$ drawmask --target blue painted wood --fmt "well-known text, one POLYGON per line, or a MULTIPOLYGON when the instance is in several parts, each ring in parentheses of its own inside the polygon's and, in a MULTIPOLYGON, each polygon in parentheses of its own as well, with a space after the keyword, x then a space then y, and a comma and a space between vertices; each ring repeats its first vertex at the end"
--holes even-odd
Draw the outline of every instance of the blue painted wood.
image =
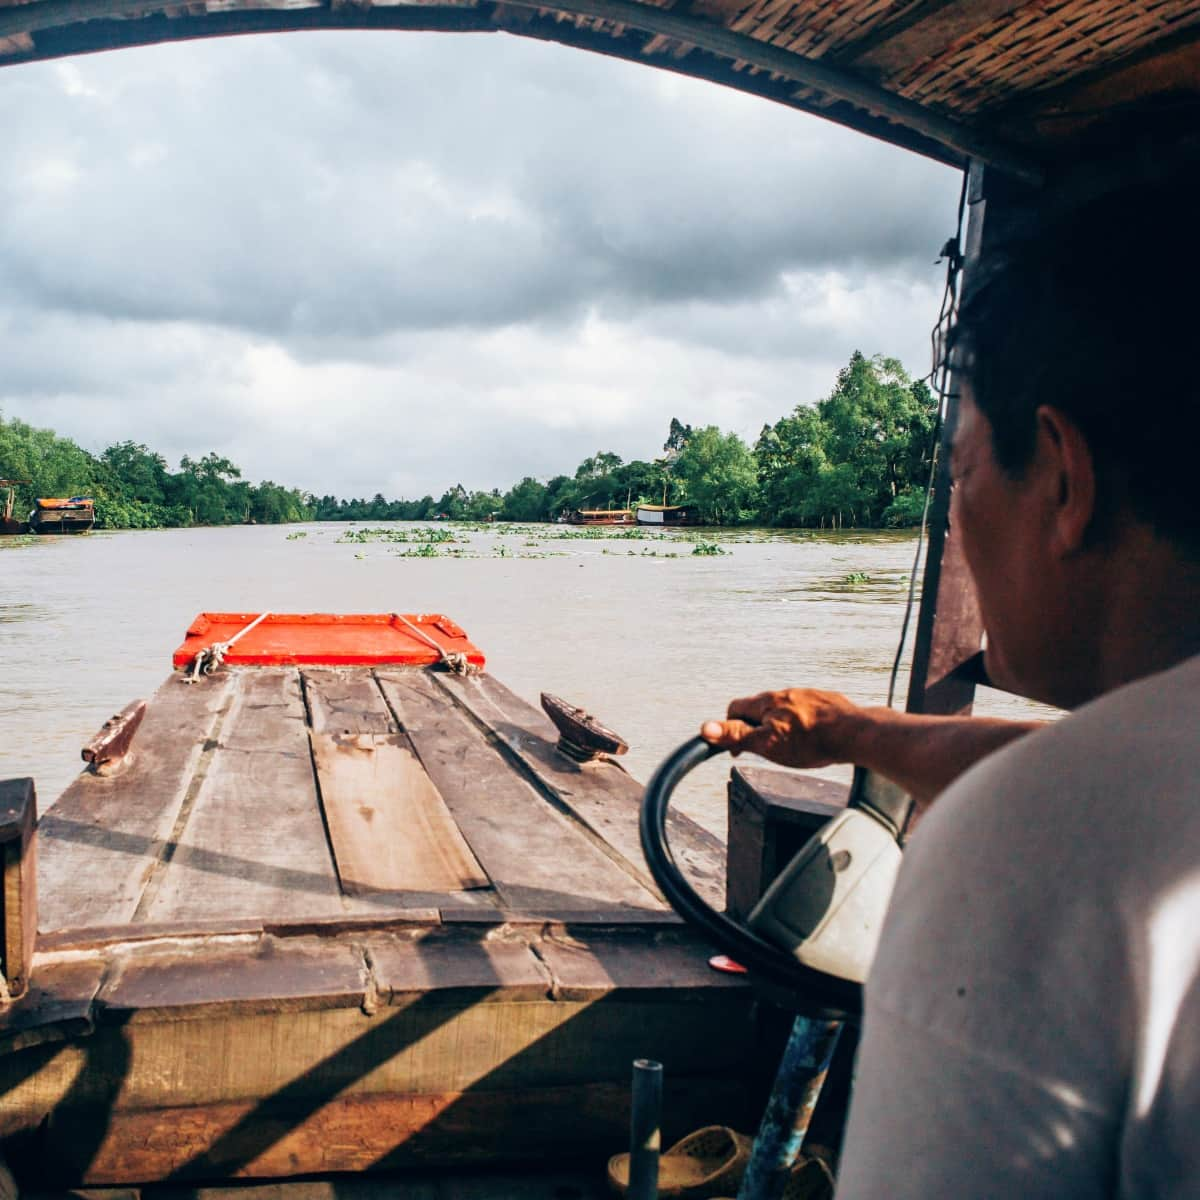
POLYGON ((842 1028, 842 1022, 811 1019, 797 1015, 783 1055, 770 1098, 756 1137, 749 1163, 738 1194, 738 1200, 779 1200, 791 1171, 801 1151, 806 1133, 842 1028))

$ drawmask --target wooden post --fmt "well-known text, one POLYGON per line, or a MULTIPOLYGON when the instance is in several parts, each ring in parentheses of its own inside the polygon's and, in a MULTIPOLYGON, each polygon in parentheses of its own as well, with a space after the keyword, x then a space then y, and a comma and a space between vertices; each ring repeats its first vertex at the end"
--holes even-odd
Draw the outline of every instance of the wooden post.
POLYGON ((36 798, 33 780, 28 778, 0 781, 0 847, 2 851, 2 887, 0 891, 0 924, 2 928, 2 943, 0 947, 0 971, 9 996, 14 998, 23 994, 28 986, 37 925, 36 902, 36 798))
MULTIPOLYGON (((957 670, 980 651, 984 631, 974 586, 962 550, 961 542, 950 524, 951 488, 949 458, 958 416, 957 388, 952 385, 942 426, 933 496, 930 512, 926 562, 906 709, 911 712, 942 714, 970 714, 976 686, 972 678, 957 670)), ((968 215, 963 271, 963 292, 970 287, 972 270, 977 266, 982 248, 985 206, 982 165, 971 163, 967 186, 968 215)))

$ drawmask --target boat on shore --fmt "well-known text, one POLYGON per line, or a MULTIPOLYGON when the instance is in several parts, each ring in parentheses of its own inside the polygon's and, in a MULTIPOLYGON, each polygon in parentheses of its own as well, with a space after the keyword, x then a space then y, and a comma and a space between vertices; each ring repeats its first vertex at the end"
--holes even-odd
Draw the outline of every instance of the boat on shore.
POLYGON ((684 505, 661 505, 641 504, 636 507, 636 521, 638 525, 661 526, 688 526, 700 524, 699 516, 694 508, 684 505))
POLYGON ((567 514, 566 523, 577 525, 618 526, 630 526, 636 524, 634 511, 630 509, 585 510, 579 509, 567 514))
MULTIPOLYGON (((118 1185, 488 1164, 588 1164, 601 1179, 605 1156, 628 1147, 630 1061, 650 1054, 666 1064, 663 1135, 670 1140, 706 1123, 752 1128, 765 1095, 756 1071, 753 993, 742 979, 709 970, 707 944, 683 925, 660 896, 641 855, 637 826, 641 788, 609 755, 624 744, 576 707, 547 696, 556 724, 494 679, 466 633, 444 615, 206 614, 197 617, 174 656, 174 670, 149 701, 128 705, 83 749, 87 768, 38 820, 32 780, 0 781, 5 901, 1 963, 10 999, 0 1006, 0 1140, 17 1177, 42 1186, 118 1185)), ((725 852, 719 840, 681 816, 671 834, 699 889, 723 905, 725 852)))
POLYGON ((15 488, 20 485, 27 484, 29 480, 18 480, 0 479, 0 491, 3 495, 3 503, 0 509, 0 535, 18 535, 28 532, 28 524, 13 517, 13 512, 15 500, 15 488))
POLYGON ((90 532, 95 523, 94 500, 83 495, 66 498, 39 498, 35 500, 35 506, 29 515, 29 530, 39 534, 74 534, 90 532))

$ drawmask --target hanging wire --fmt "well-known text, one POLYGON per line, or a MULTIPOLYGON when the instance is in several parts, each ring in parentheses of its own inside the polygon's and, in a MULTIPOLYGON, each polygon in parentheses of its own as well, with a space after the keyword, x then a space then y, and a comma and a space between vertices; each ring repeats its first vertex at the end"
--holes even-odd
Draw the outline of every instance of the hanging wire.
POLYGON ((950 393, 950 373, 948 341, 959 307, 963 256, 962 247, 968 183, 968 172, 964 169, 957 211, 956 234, 944 244, 938 262, 946 261, 946 280, 938 316, 930 334, 931 352, 931 371, 924 377, 937 401, 937 413, 932 436, 932 450, 916 549, 910 576, 906 604, 896 653, 890 673, 886 704, 889 708, 894 707, 895 693, 915 601, 917 581, 927 529, 928 518, 939 461, 939 449, 950 393))

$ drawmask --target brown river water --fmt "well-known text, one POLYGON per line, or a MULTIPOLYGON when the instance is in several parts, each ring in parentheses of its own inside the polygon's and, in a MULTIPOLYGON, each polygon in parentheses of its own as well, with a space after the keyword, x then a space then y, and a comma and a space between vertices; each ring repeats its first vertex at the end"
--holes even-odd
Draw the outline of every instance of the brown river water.
MULTIPOLYGON (((807 685, 837 689, 864 703, 883 703, 903 614, 916 540, 912 534, 661 531, 638 537, 582 537, 570 526, 450 527, 458 542, 437 546, 438 557, 411 557, 419 543, 338 541, 352 528, 386 529, 415 537, 436 527, 401 522, 96 533, 80 537, 0 538, 0 778, 33 775, 43 811, 80 769, 79 749, 109 716, 133 699, 150 695, 171 670, 171 653, 198 611, 444 612, 466 629, 497 678, 535 704, 543 689, 585 707, 631 743, 623 764, 641 780, 706 717, 721 716, 729 699, 772 687, 807 685), (693 555, 697 541, 721 545, 721 555, 693 555)), ((682 807, 723 836, 725 759, 717 759, 689 781, 682 807)), ((977 710, 1010 717, 1038 710, 999 693, 984 693, 977 710)), ((846 779, 849 773, 834 767, 823 774, 846 779)))

